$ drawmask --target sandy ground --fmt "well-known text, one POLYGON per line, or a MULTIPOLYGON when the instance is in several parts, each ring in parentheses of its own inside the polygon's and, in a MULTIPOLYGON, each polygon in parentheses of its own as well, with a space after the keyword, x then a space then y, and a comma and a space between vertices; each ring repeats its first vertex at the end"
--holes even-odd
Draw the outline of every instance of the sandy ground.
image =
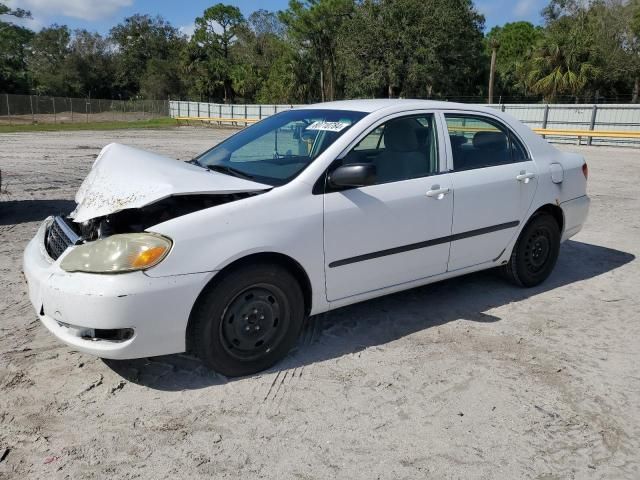
POLYGON ((528 290, 512 287, 491 273, 480 273, 353 306, 311 319, 294 353, 267 373, 232 381, 205 370, 196 359, 181 355, 125 362, 107 362, 78 353, 56 341, 38 321, 26 296, 21 271, 21 252, 45 215, 72 210, 72 197, 102 145, 117 141, 186 159, 231 132, 186 128, 159 131, 91 132, 0 135, 0 166, 6 186, 0 209, 0 478, 195 478, 402 479, 407 478, 538 479, 640 479, 640 263, 640 149, 561 147, 583 153, 589 161, 592 210, 585 230, 563 246, 557 268, 545 285, 528 290))

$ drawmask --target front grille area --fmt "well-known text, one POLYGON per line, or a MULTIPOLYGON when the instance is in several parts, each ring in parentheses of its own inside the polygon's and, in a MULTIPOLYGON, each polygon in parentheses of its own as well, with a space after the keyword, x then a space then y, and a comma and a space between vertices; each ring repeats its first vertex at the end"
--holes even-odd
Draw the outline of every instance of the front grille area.
POLYGON ((69 246, 73 245, 77 242, 78 238, 62 217, 55 217, 54 220, 46 232, 45 243, 46 251, 53 260, 57 260, 60 256, 69 246))

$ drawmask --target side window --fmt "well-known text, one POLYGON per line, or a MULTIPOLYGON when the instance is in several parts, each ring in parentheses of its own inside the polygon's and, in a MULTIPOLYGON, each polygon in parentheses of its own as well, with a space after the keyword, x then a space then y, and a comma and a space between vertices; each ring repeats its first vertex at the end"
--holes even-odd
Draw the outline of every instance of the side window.
POLYGON ((508 164, 527 160, 527 154, 523 147, 506 128, 496 122, 475 116, 447 114, 445 116, 451 142, 453 156, 454 170, 459 171, 508 164))
POLYGON ((371 150, 384 149, 384 140, 383 135, 384 131, 384 127, 382 124, 370 133, 360 142, 354 147, 353 151, 362 151, 371 150))
POLYGON ((528 161, 529 159, 527 152, 521 142, 515 138, 514 134, 510 134, 512 160, 514 163, 528 161))
POLYGON ((373 130, 354 147, 343 159, 343 164, 362 163, 373 163, 376 167, 377 177, 377 184, 406 180, 430 175, 438 172, 438 153, 435 121, 432 114, 426 114, 394 119, 389 121, 373 130))

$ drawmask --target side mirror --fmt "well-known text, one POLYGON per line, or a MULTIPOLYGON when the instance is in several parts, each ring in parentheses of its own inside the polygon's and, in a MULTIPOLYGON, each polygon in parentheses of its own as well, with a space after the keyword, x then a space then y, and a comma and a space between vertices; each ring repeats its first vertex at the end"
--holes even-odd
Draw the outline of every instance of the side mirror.
POLYGON ((374 184, 376 180, 376 169, 375 165, 367 163, 361 163, 359 164, 350 164, 339 167, 329 174, 328 182, 331 187, 361 187, 374 184))

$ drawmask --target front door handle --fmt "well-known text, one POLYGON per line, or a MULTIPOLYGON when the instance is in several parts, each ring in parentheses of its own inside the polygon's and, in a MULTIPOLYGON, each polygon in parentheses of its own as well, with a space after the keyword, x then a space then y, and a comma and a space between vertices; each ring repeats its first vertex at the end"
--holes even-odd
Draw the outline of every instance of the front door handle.
POLYGON ((441 189, 439 185, 433 185, 429 191, 427 191, 426 196, 429 197, 433 197, 439 200, 441 200, 446 195, 450 192, 450 188, 442 188, 441 189))
POLYGON ((524 171, 521 171, 519 175, 516 176, 516 180, 517 180, 526 184, 532 179, 536 177, 536 174, 534 173, 527 172, 523 170, 524 171))

